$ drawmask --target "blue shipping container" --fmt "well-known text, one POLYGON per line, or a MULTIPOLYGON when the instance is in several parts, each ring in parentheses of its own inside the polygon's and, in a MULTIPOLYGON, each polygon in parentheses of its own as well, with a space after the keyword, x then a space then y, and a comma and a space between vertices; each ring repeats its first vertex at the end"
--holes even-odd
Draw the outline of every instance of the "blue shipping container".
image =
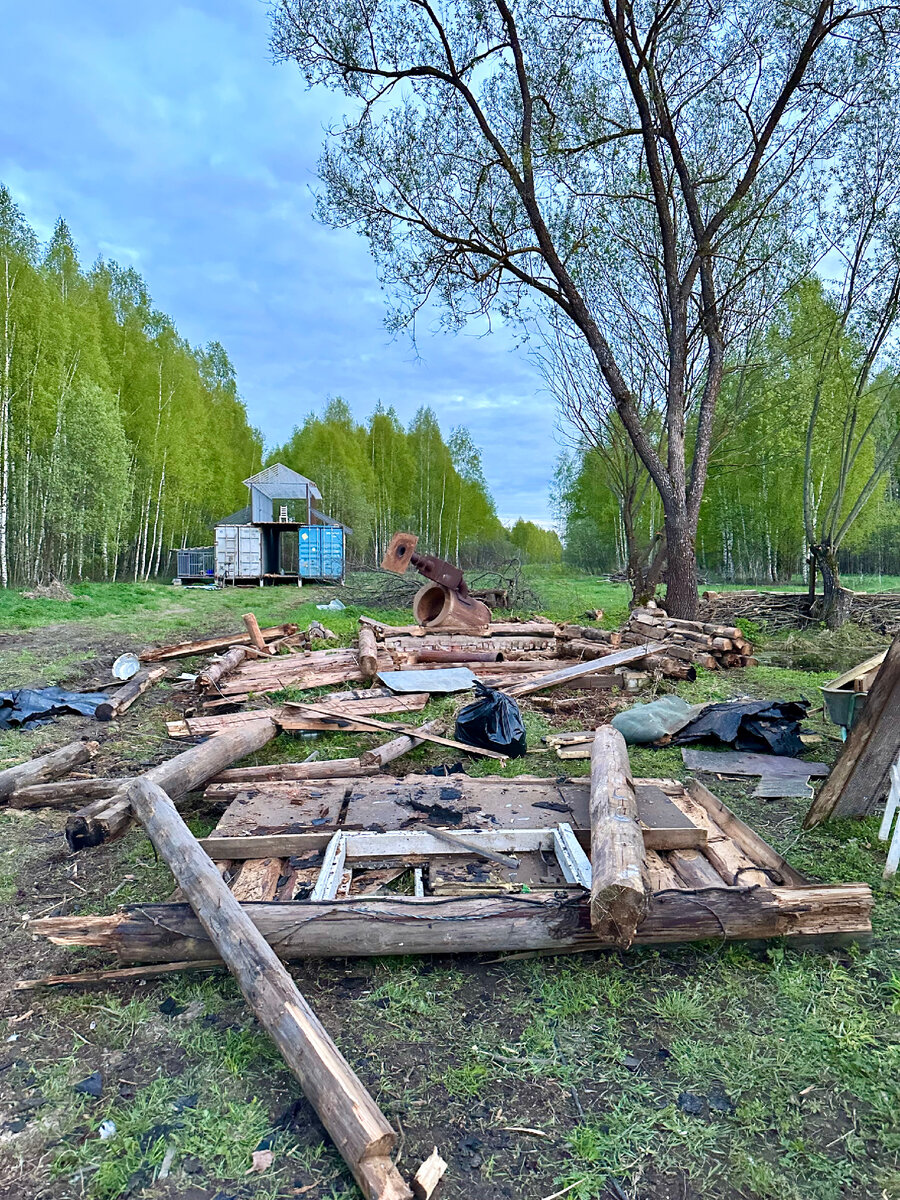
POLYGON ((300 526, 298 540, 298 569, 300 577, 304 579, 342 579, 344 575, 344 529, 340 526, 300 526))

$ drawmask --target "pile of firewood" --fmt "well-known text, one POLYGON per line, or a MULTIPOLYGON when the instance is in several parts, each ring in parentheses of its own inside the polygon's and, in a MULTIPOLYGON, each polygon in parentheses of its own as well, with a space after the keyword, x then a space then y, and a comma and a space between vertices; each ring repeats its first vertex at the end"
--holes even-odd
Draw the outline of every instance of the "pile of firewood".
MULTIPOLYGON (((690 621, 669 617, 665 611, 655 606, 633 609, 629 621, 619 635, 622 645, 638 645, 647 641, 665 643, 665 650, 654 658, 698 666, 710 670, 754 666, 757 661, 752 655, 752 647, 738 627, 697 621, 690 621)), ((678 671, 660 662, 664 674, 677 677, 678 671)))
MULTIPOLYGON (((746 590, 716 593, 704 591, 700 611, 706 622, 733 622, 740 618, 745 618, 771 630, 804 628, 820 619, 821 597, 811 604, 807 592, 788 592, 746 590)), ((900 592, 886 593, 855 593, 849 611, 849 621, 888 636, 900 632, 900 592)))

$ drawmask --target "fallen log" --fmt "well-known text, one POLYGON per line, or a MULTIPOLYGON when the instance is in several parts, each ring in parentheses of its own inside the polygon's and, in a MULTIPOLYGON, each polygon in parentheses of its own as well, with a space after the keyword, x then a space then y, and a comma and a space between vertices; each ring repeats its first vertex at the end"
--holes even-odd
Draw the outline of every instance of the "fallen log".
POLYGON ((27 786, 55 780, 66 774, 72 769, 90 760, 96 753, 99 747, 97 742, 79 740, 67 744, 42 756, 6 769, 0 772, 0 801, 7 799, 12 793, 27 786))
MULTIPOLYGON (((199 787, 228 766, 265 745, 276 735, 277 727, 267 716, 216 735, 150 770, 142 777, 164 788, 172 798, 178 799, 199 787)), ((132 816, 127 796, 127 787, 123 787, 108 799, 97 799, 69 817, 66 827, 66 838, 72 852, 102 844, 124 834, 131 822, 132 816)))
POLYGON ((131 780, 126 777, 107 779, 76 779, 29 785, 16 789, 9 797, 10 808, 27 809, 41 807, 59 807, 78 802, 110 797, 121 787, 127 785, 131 780))
MULTIPOLYGON (((341 901, 248 904, 244 911, 282 959, 461 953, 484 953, 546 949, 561 953, 612 947, 612 937, 601 937, 591 928, 589 898, 511 894, 500 897, 456 898, 355 898, 352 903, 341 901)), ((865 884, 811 885, 800 887, 728 886, 716 875, 718 884, 698 896, 688 889, 653 895, 647 917, 636 930, 635 945, 672 944, 680 942, 830 935, 866 936, 871 931, 872 890, 865 884)), ((106 916, 82 915, 40 918, 29 923, 29 932, 47 937, 56 945, 93 947, 113 951, 123 963, 197 959, 208 962, 213 946, 188 904, 143 904, 106 916)))
POLYGON ((237 669, 247 656, 247 648, 239 645, 231 647, 221 658, 211 664, 200 673, 198 680, 200 687, 205 690, 209 690, 215 687, 219 681, 237 669))
MULTIPOLYGON (((404 734, 383 745, 364 752, 360 757, 360 762, 366 766, 384 767, 388 763, 401 756, 424 743, 425 737, 404 734)), ((420 733, 427 733, 437 726, 438 721, 431 721, 420 727, 420 733)))
POLYGON ((143 668, 139 671, 119 689, 112 700, 98 705, 95 711, 95 717, 101 721, 110 721, 118 718, 143 694, 168 672, 165 666, 143 668))
POLYGON ((599 935, 612 938, 615 944, 627 949, 634 940, 637 929, 648 912, 651 890, 645 862, 644 840, 639 821, 636 795, 630 768, 626 744, 622 735, 609 724, 597 729, 592 745, 590 810, 592 882, 591 887, 591 925, 599 935))
POLYGON ((127 789, 126 797, 159 854, 167 862, 213 946, 225 962, 252 1011, 277 1046, 368 1200, 409 1200, 411 1192, 388 1157, 397 1140, 394 1131, 297 988, 290 975, 231 892, 178 813, 172 801, 161 788, 143 776, 127 789))
MULTIPOLYGON (((357 716, 352 719, 359 727, 391 732, 397 731, 423 741, 427 741, 478 756, 493 758, 504 762, 508 761, 508 756, 491 750, 439 736, 428 731, 426 726, 415 727, 404 722, 385 722, 362 716, 357 716)), ((332 715, 309 705, 304 705, 305 710, 315 714, 328 716, 332 715)))
POLYGON ((228 769, 220 773, 210 780, 210 786, 222 784, 250 784, 258 782, 289 781, 305 779, 320 779, 349 777, 358 774, 368 774, 367 770, 361 769, 359 758, 344 758, 340 759, 294 763, 269 764, 258 766, 228 769))
MULTIPOLYGON (((251 639, 249 633, 243 633, 177 644, 144 650, 138 656, 141 662, 152 662, 204 654, 210 654, 227 650, 235 645, 250 645, 251 639)), ((264 640, 268 642, 285 635, 297 633, 297 626, 293 624, 284 624, 279 626, 264 629, 260 631, 264 640)))
POLYGON ((358 635, 358 661, 360 670, 364 678, 370 680, 374 678, 378 670, 378 648, 374 632, 368 625, 360 625, 358 635))

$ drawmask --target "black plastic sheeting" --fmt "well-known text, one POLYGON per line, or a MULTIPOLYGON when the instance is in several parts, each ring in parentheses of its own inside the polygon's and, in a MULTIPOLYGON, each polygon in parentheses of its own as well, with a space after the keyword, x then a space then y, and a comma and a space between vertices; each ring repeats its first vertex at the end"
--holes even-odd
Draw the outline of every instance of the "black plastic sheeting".
POLYGON ((687 744, 703 741, 716 742, 739 750, 796 757, 806 749, 800 739, 800 723, 807 715, 810 706, 808 701, 779 701, 735 701, 712 704, 671 739, 676 744, 687 744))
POLYGON ((0 692, 0 730, 26 726, 35 726, 46 723, 55 716, 71 713, 93 716, 98 706, 109 701, 110 697, 102 693, 85 693, 69 692, 57 686, 40 689, 24 688, 7 692, 0 692))

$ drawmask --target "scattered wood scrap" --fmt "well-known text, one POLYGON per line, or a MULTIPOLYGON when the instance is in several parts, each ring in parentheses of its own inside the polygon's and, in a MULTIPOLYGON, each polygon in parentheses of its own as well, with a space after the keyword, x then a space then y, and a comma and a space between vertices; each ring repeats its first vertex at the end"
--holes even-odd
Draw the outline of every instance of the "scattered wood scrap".
MULTIPOLYGON (((249 633, 233 634, 224 637, 217 637, 144 650, 139 656, 141 662, 155 662, 178 658, 226 651, 234 645, 250 645, 251 641, 249 633)), ((297 632, 297 626, 293 624, 285 624, 261 630, 261 635, 266 643, 283 636, 291 635, 297 632)))

